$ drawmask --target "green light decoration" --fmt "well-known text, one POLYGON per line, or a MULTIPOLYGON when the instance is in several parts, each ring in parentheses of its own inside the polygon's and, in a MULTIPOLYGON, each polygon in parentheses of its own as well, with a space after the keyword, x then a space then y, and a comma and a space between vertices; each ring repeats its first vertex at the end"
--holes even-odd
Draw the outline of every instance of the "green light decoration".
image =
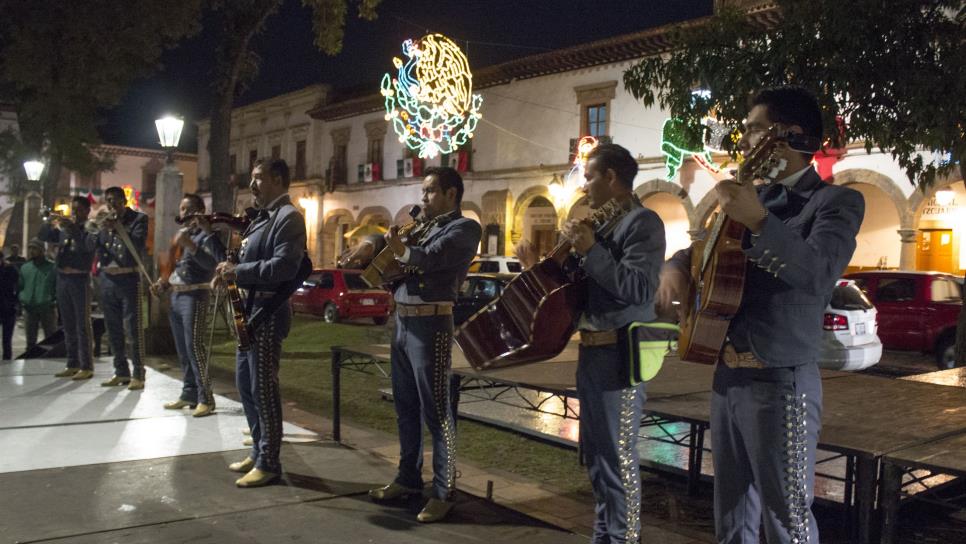
POLYGON ((670 180, 674 178, 686 158, 691 157, 703 168, 713 173, 721 172, 721 168, 713 161, 710 150, 706 148, 701 138, 703 130, 698 131, 690 130, 688 126, 683 120, 676 118, 668 118, 664 123, 662 130, 662 137, 661 152, 665 155, 666 173, 666 179, 670 180))

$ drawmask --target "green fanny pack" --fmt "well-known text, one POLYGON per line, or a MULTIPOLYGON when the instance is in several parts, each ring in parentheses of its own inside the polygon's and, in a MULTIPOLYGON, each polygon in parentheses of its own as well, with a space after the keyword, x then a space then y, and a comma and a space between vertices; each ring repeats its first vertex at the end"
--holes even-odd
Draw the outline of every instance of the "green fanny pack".
POLYGON ((618 330, 618 347, 622 363, 621 368, 621 380, 629 386, 634 386, 652 379, 657 375, 662 366, 664 358, 667 354, 676 349, 676 343, 680 330, 679 326, 675 324, 662 322, 634 322, 618 330))

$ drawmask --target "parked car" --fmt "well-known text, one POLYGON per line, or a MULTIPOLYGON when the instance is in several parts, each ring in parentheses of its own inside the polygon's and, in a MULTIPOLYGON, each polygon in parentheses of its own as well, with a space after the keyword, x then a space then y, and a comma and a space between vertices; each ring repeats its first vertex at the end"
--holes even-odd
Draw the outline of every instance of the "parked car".
POLYGON ((513 257, 499 256, 482 256, 476 258, 471 264, 468 271, 471 273, 491 273, 516 274, 522 272, 522 266, 519 260, 513 257))
POLYGON ((304 281, 302 287, 295 292, 291 299, 294 311, 321 316, 326 322, 333 323, 346 319, 361 318, 372 318, 376 324, 386 324, 390 312, 391 296, 386 290, 370 288, 362 279, 360 270, 342 269, 317 269, 304 281))
POLYGON ((850 371, 862 370, 877 364, 881 358, 883 346, 877 334, 877 310, 853 280, 841 279, 834 288, 831 300, 824 315, 822 344, 819 356, 819 366, 828 369, 850 371))
POLYGON ((493 300, 501 295, 506 284, 516 276, 516 274, 478 273, 469 273, 461 286, 454 308, 454 325, 458 326, 493 300))
POLYGON ((846 274, 846 278, 854 280, 877 308, 879 319, 878 335, 886 349, 915 350, 933 354, 939 368, 951 368, 954 364, 956 324, 959 314, 962 310, 962 286, 958 277, 940 272, 908 271, 864 271, 846 274))

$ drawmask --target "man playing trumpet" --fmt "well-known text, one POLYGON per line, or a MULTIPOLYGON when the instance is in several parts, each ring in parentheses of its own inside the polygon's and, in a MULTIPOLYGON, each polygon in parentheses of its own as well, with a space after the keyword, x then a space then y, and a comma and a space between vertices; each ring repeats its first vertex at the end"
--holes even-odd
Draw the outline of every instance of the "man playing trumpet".
POLYGON ((93 377, 93 358, 91 318, 90 314, 91 302, 90 272, 94 256, 96 236, 84 229, 92 206, 84 196, 74 196, 71 203, 72 217, 64 217, 58 214, 48 214, 37 235, 39 240, 57 245, 56 266, 57 270, 56 299, 63 326, 67 355, 67 364, 64 370, 54 375, 58 377, 85 380, 93 377))
POLYGON ((171 290, 169 320, 183 374, 183 388, 179 399, 165 404, 163 408, 177 410, 187 407, 194 408, 193 417, 203 417, 213 413, 215 406, 204 344, 204 331, 207 321, 210 293, 210 284, 216 265, 225 258, 225 247, 204 216, 205 210, 204 200, 196 194, 189 193, 184 195, 180 205, 180 218, 185 226, 178 233, 173 243, 180 249, 181 254, 168 277, 159 279, 151 288, 152 293, 159 297, 165 291, 171 290))
POLYGON ((147 235, 148 219, 147 215, 127 207, 127 198, 122 188, 114 186, 105 190, 105 199, 108 209, 108 215, 100 220, 100 230, 97 236, 97 253, 101 283, 101 294, 105 323, 114 359, 115 375, 101 385, 107 387, 127 385, 129 390, 139 390, 144 388, 144 331, 142 321, 143 298, 138 267, 140 257, 128 250, 118 231, 123 228, 132 243, 134 251, 140 252, 144 250, 147 235), (130 339, 131 368, 128 364, 125 328, 130 339))

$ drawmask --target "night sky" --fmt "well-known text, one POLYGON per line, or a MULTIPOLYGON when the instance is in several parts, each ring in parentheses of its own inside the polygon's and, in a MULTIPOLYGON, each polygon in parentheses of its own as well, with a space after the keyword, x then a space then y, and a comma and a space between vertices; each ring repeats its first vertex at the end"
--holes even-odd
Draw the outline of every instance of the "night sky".
MULTIPOLYGON (((418 37, 429 31, 443 33, 458 43, 468 55, 471 68, 478 68, 553 49, 570 46, 710 14, 714 0, 480 0, 471 1, 383 0, 378 9, 379 18, 371 22, 356 19, 352 6, 342 53, 330 58, 313 45, 310 10, 296 0, 286 0, 279 12, 268 21, 264 32, 253 40, 253 48, 262 58, 260 74, 236 105, 251 103, 317 83, 330 83, 337 91, 369 87, 376 93, 381 75, 392 68, 391 57, 401 55, 400 45, 404 39, 418 37)), ((106 113, 101 135, 105 143, 150 148, 158 147, 154 120, 169 111, 183 115, 187 123, 179 150, 196 153, 196 128, 190 124, 208 116, 211 101, 208 80, 214 45, 212 33, 204 31, 163 55, 163 69, 152 78, 135 83, 121 105, 106 113)))

